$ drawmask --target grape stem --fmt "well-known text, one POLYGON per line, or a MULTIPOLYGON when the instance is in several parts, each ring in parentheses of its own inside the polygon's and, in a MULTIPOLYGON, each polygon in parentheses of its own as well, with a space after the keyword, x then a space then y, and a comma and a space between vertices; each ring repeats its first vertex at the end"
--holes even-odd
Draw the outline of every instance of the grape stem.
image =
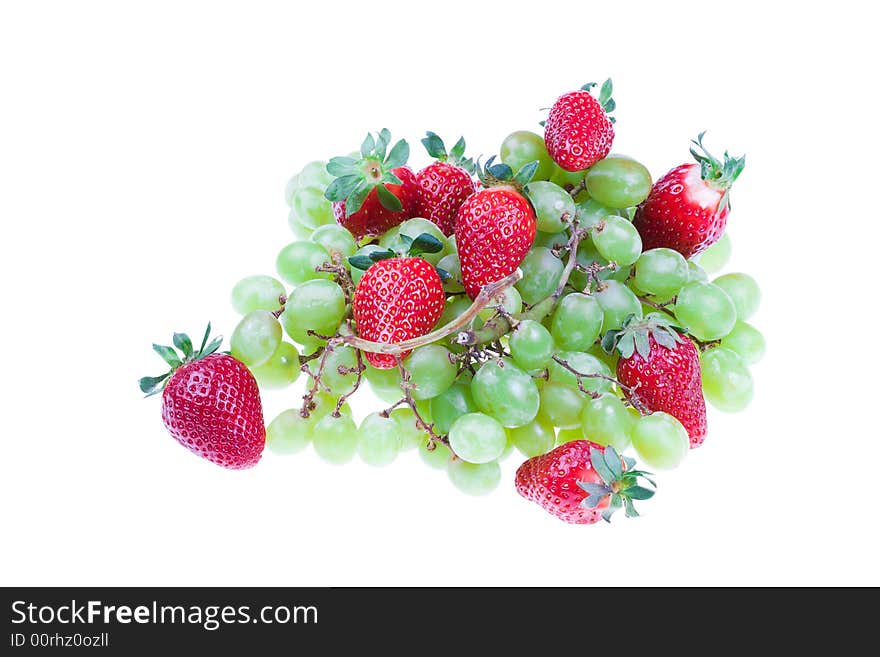
POLYGON ((340 410, 349 398, 356 393, 360 386, 362 381, 363 373, 366 368, 363 362, 362 351, 355 349, 357 365, 353 368, 349 368, 342 366, 339 367, 339 373, 344 376, 352 373, 356 374, 356 378, 352 388, 337 399, 336 406, 333 412, 334 417, 340 417, 340 410))
POLYGON ((342 263, 342 255, 334 250, 331 256, 332 263, 323 263, 315 267, 315 272, 330 273, 335 274, 338 283, 342 289, 345 297, 346 305, 350 305, 354 295, 355 287, 349 271, 342 263))
POLYGON ((397 401, 390 407, 379 414, 385 417, 389 417, 390 413, 396 408, 405 404, 411 409, 415 417, 417 428, 426 432, 429 440, 427 447, 428 451, 434 451, 438 442, 447 446, 454 457, 456 457, 449 443, 448 437, 439 435, 434 430, 434 424, 426 422, 419 411, 415 401, 411 393, 413 386, 410 373, 405 367, 402 360, 399 355, 394 355, 399 372, 401 381, 400 386, 404 393, 404 397, 397 401))
POLYGON ((593 399, 600 397, 601 395, 594 391, 589 391, 584 387, 582 379, 587 378, 594 378, 606 380, 616 385, 627 394, 628 399, 633 407, 643 415, 649 414, 647 407, 641 402, 636 393, 636 387, 631 387, 624 384, 617 379, 613 377, 599 373, 582 373, 570 365, 566 360, 554 355, 551 359, 568 371, 575 375, 579 390, 593 399))
MULTIPOLYGON (((312 383, 303 398, 303 404, 300 413, 301 417, 308 418, 311 412, 317 406, 313 399, 322 385, 321 379, 329 354, 332 353, 332 347, 328 346, 320 351, 320 360, 317 371, 313 373, 306 363, 301 364, 301 371, 311 378, 312 383)), ((325 387, 326 392, 331 392, 326 387, 325 387)))
POLYGON ((666 307, 670 304, 674 303, 674 298, 671 300, 664 303, 659 303, 652 300, 644 296, 638 296, 638 299, 643 303, 655 309, 663 312, 674 318, 674 314, 666 307))
POLYGON ((583 178, 579 183, 575 185, 569 190, 569 194, 574 198, 581 192, 586 190, 586 174, 583 178))

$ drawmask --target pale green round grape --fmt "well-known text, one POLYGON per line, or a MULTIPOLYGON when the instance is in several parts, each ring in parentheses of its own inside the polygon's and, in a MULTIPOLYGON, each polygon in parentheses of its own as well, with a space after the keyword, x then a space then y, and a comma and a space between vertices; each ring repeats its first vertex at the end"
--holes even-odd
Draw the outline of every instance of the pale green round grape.
MULTIPOLYGON (((355 253, 356 256, 368 256, 372 253, 385 250, 377 244, 368 244, 359 248, 355 253)), ((357 267, 351 266, 351 275, 353 283, 357 285, 365 272, 365 270, 358 269, 357 267)))
POLYGON ((383 401, 390 404, 399 400, 403 395, 400 386, 400 380, 398 368, 382 369, 375 368, 364 359, 365 370, 364 375, 372 391, 383 401))
POLYGON ((619 216, 618 210, 605 205, 592 198, 589 198, 583 201, 578 201, 577 206, 577 215, 580 227, 593 227, 597 225, 608 216, 619 216))
POLYGON ((333 333, 342 321, 345 313, 345 296, 340 286, 334 282, 326 280, 313 280, 303 284, 292 291, 285 305, 285 310, 281 317, 288 334, 298 342, 297 337, 303 337, 309 329, 325 336, 333 333))
MULTIPOLYGON (((309 418, 315 423, 323 417, 335 411, 338 399, 337 397, 325 392, 320 391, 313 396, 314 408, 310 411, 309 418)), ((346 403, 339 409, 342 414, 352 417, 352 412, 349 405, 346 403)))
POLYGON ((318 187, 313 186, 301 187, 294 192, 292 208, 299 220, 304 224, 313 228, 335 222, 331 204, 324 196, 324 190, 318 187))
POLYGON ((741 321, 749 318, 756 312, 760 304, 761 298, 760 288, 754 278, 744 273, 729 273, 714 279, 713 284, 721 288, 729 295, 736 309, 737 317, 741 321))
POLYGON ((640 235, 634 225, 628 220, 622 217, 611 215, 603 219, 591 233, 593 243, 600 254, 605 258, 623 267, 629 266, 636 262, 642 251, 642 243, 640 235))
POLYGON ((688 263, 682 255, 673 249, 663 248, 656 248, 643 252, 635 264, 634 284, 644 293, 663 296, 676 294, 689 280, 689 270, 688 263))
POLYGON ((321 161, 312 161, 305 165, 298 175, 299 186, 314 186, 324 189, 332 182, 333 176, 326 171, 327 162, 321 161))
POLYGON ((732 250, 730 239, 726 232, 717 242, 698 255, 693 258, 707 273, 715 273, 719 271, 726 265, 730 258, 732 250))
POLYGON ((463 292, 462 278, 458 253, 451 253, 442 257, 436 265, 438 269, 445 271, 449 274, 449 278, 443 283, 444 290, 449 294, 453 294, 463 292))
POLYGON ((571 293, 562 298, 553 314, 551 331, 556 344, 562 349, 572 351, 584 351, 593 345, 601 334, 603 322, 603 311, 597 300, 592 296, 579 293, 571 293))
POLYGON ((258 383, 260 388, 269 389, 280 389, 286 387, 296 381, 300 372, 299 352, 294 345, 286 342, 281 342, 275 352, 264 364, 250 369, 258 383))
POLYGON ((434 449, 429 449, 430 442, 426 440, 424 444, 421 444, 418 448, 419 455, 426 464, 435 469, 446 470, 449 464, 451 453, 447 446, 438 442, 434 442, 434 449))
POLYGON ((311 236, 314 230, 311 226, 309 226, 300 220, 298 216, 294 210, 291 210, 288 215, 288 223, 291 230, 297 238, 299 240, 308 240, 311 236))
POLYGON ((332 256, 335 252, 343 259, 353 256, 357 249, 357 244, 353 236, 348 230, 337 224, 328 224, 317 227, 310 237, 310 240, 320 245, 332 256))
POLYGON ((511 167, 514 173, 527 164, 535 161, 539 163, 532 180, 538 181, 543 180, 548 180, 554 171, 554 163, 547 151, 543 137, 529 131, 516 131, 507 136, 503 141, 500 150, 500 157, 501 161, 511 167))
POLYGON ((533 320, 523 320, 516 325, 509 337, 509 348, 513 361, 524 370, 529 371, 542 369, 548 365, 555 350, 554 340, 549 331, 541 324, 533 320))
POLYGON ((577 440, 583 440, 584 438, 582 430, 578 426, 578 428, 561 429, 558 431, 556 445, 562 445, 569 442, 577 440))
POLYGON ((584 395, 574 388, 563 384, 549 382, 540 389, 540 413, 538 418, 546 421, 557 427, 566 428, 580 427, 580 417, 584 401, 584 395))
POLYGON ((612 154, 597 163, 587 171, 585 180, 587 191, 593 199, 608 206, 616 208, 629 208, 637 205, 647 198, 652 186, 651 174, 644 165, 628 157, 612 154))
POLYGON ((477 496, 485 495, 492 492, 499 486, 501 479, 501 468, 497 461, 479 464, 470 463, 460 459, 454 459, 448 465, 447 474, 455 487, 460 491, 468 495, 477 496))
POLYGON ((393 419, 383 417, 377 413, 371 413, 365 417, 357 431, 358 435, 357 451, 360 457, 367 464, 373 466, 382 466, 387 465, 394 461, 401 448, 401 440, 398 426, 393 419))
POLYGON ((529 305, 533 305, 553 293, 560 280, 564 266, 561 260, 552 254, 547 247, 534 247, 526 256, 520 266, 524 277, 516 285, 523 301, 529 305))
POLYGON ((255 275, 246 277, 237 282, 233 288, 231 295, 231 303, 236 312, 245 315, 256 310, 263 310, 274 311, 281 307, 281 297, 285 297, 286 291, 284 285, 273 277, 262 275, 255 275))
POLYGON ((425 445, 428 439, 428 434, 418 426, 416 417, 412 409, 407 406, 402 406, 393 410, 390 416, 397 425, 400 442, 400 447, 401 451, 419 448, 425 445))
POLYGON ((357 428, 353 419, 347 415, 343 414, 336 418, 330 413, 319 419, 313 429, 313 445, 316 452, 320 457, 330 463, 340 465, 346 463, 352 459, 357 450, 358 438, 357 428))
POLYGON ((489 360, 482 365, 475 375, 471 384, 473 399, 479 409, 499 422, 505 427, 517 427, 531 422, 537 414, 540 403, 540 399, 537 387, 531 376, 509 360, 489 360))
POLYGON ((581 415, 581 427, 585 438, 601 445, 612 445, 618 452, 622 452, 629 447, 631 440, 632 419, 626 407, 619 398, 611 394, 604 394, 598 398, 587 400, 581 415))
POLYGON ((431 344, 417 349, 404 359, 403 364, 411 375, 412 395, 415 400, 428 400, 440 394, 449 388, 455 380, 457 367, 450 359, 451 352, 446 348, 437 344, 431 344))
POLYGON ((470 463, 486 463, 496 460, 503 452, 507 444, 507 435, 503 426, 493 418, 483 413, 475 412, 463 415, 455 420, 449 430, 449 444, 454 453, 460 458, 470 463))
POLYGON ((586 169, 578 171, 570 172, 563 169, 554 163, 554 169, 549 181, 564 188, 569 189, 579 185, 584 181, 587 171, 586 169))
POLYGON ((319 358, 309 361, 308 366, 312 373, 316 374, 323 362, 323 369, 321 379, 322 384, 334 395, 341 395, 352 390, 357 380, 356 372, 358 365, 355 349, 345 346, 340 346, 326 352, 319 358))
POLYGON ((613 329, 620 328, 628 316, 632 314, 638 318, 642 318, 642 307, 641 303, 634 293, 624 284, 615 280, 607 280, 602 283, 602 288, 596 290, 593 295, 603 309, 603 330, 607 331, 613 329))
POLYGON ((284 195, 285 201, 288 206, 292 206, 293 202, 293 198, 295 193, 299 187, 299 178, 298 174, 291 177, 288 181, 285 186, 284 195))
POLYGON ((722 339, 720 346, 736 353, 740 356, 745 364, 750 365, 757 363, 762 359, 766 350, 766 342, 763 334, 751 325, 745 322, 737 322, 731 332, 722 339))
POLYGON ((576 210, 574 200, 564 189, 554 183, 545 181, 537 181, 529 184, 526 188, 527 195, 535 210, 537 229, 549 233, 561 232, 574 219, 576 210))
POLYGON ((688 260, 689 276, 689 282, 700 282, 704 283, 708 282, 708 276, 705 270, 698 264, 692 260, 688 260))
POLYGON ((500 296, 494 299, 484 308, 478 312, 478 317, 485 322, 492 317, 496 315, 499 307, 510 315, 518 313, 522 310, 522 299, 520 294, 514 286, 505 290, 500 296))
POLYGON ((316 421, 313 417, 303 418, 299 409, 288 409, 279 414, 266 428, 266 445, 273 452, 277 454, 293 454, 303 451, 312 439, 314 425, 316 421))
POLYGON ((289 284, 296 285, 315 279, 329 279, 332 275, 327 272, 317 272, 315 267, 330 263, 330 256, 326 249, 320 245, 309 241, 298 241, 289 244, 280 251, 276 260, 276 267, 282 279, 289 284))
POLYGON ((550 249, 566 245, 569 240, 569 236, 567 232, 563 231, 555 233, 550 233, 539 231, 537 231, 532 247, 545 247, 550 249))
POLYGON ((616 350, 611 354, 606 353, 602 348, 600 344, 596 344, 587 351, 588 354, 593 356, 606 365, 609 372, 616 372, 617 365, 619 358, 618 352, 616 350))
POLYGON ((512 444, 525 456, 529 458, 545 453, 554 447, 556 438, 555 431, 553 424, 545 419, 539 417, 530 423, 519 427, 510 429, 509 432, 512 444))
POLYGON ((732 300, 724 290, 714 284, 697 282, 691 282, 684 286, 677 296, 674 312, 677 320, 699 340, 708 341, 723 338, 733 329, 737 319, 736 309, 732 300))
POLYGON ((471 306, 471 300, 465 296, 457 296, 446 303, 444 310, 437 324, 438 328, 455 320, 471 306))
MULTIPOLYGON (((610 377, 611 373, 606 364, 594 356, 584 352, 576 351, 559 351, 555 357, 563 361, 583 376, 581 380, 581 386, 586 390, 593 393, 603 393, 610 390, 611 382, 606 377, 610 377)), ((557 383, 573 388, 583 395, 578 386, 578 377, 562 364, 553 359, 548 369, 550 382, 557 383)))
MULTIPOLYGON (((576 260, 577 264, 583 267, 588 267, 596 263, 601 266, 607 265, 608 261, 603 258, 598 252, 592 242, 591 238, 587 235, 582 238, 577 251, 576 260)), ((570 273, 569 282, 576 290, 585 290, 589 281, 591 288, 594 287, 593 280, 588 278, 587 273, 578 269, 576 269, 570 273)), ((610 277, 612 272, 605 270, 601 270, 596 275, 599 279, 604 280, 610 277)))
POLYGON ((664 412, 655 412, 634 422, 631 435, 632 443, 641 461, 651 468, 663 470, 672 469, 678 466, 685 458, 690 448, 689 438, 686 430, 676 418, 664 412))
POLYGON ((715 408, 727 412, 740 412, 751 402, 754 390, 752 377, 746 365, 737 353, 725 348, 715 348, 703 353, 701 357, 701 373, 703 390, 705 397, 715 408))
POLYGON ((472 396, 469 383, 457 380, 450 388, 430 400, 431 413, 435 426, 435 431, 441 434, 448 433, 455 419, 465 414, 474 412, 478 410, 472 396))
POLYGON ((408 250, 411 242, 402 240, 402 235, 413 241, 422 234, 428 234, 440 241, 443 246, 441 251, 434 253, 422 253, 418 256, 436 266, 443 257, 450 253, 446 238, 436 224, 424 218, 417 217, 406 220, 397 227, 385 233, 380 240, 380 246, 404 253, 408 250))
POLYGON ((255 367, 266 363, 278 348, 282 338, 281 325, 271 312, 264 310, 256 310, 244 316, 234 330, 230 342, 232 356, 249 367, 255 367))
POLYGON ((446 237, 446 244, 448 248, 448 254, 457 253, 457 244, 455 235, 454 233, 446 237))

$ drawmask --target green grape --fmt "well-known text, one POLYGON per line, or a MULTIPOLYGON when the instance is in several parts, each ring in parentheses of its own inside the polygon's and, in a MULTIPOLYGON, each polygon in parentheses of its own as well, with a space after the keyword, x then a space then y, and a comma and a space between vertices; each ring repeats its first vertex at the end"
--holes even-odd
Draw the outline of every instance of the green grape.
POLYGON ((407 406, 401 406, 392 411, 390 417, 394 420, 397 425, 398 431, 400 438, 400 445, 401 451, 418 448, 423 446, 427 443, 428 435, 424 430, 419 428, 417 422, 414 412, 407 406))
POLYGON ((264 310, 256 310, 244 316, 234 330, 230 342, 232 356, 248 366, 258 366, 267 362, 275 352, 281 342, 282 334, 281 327, 278 321, 271 312, 264 310))
POLYGON ((612 445, 618 452, 622 452, 630 446, 631 437, 632 420, 628 410, 621 400, 613 394, 604 394, 597 398, 587 400, 581 415, 581 425, 583 436, 592 441, 601 445, 612 445))
POLYGON ((545 181, 537 181, 529 184, 526 188, 527 195, 535 210, 538 230, 550 233, 562 231, 574 219, 576 210, 574 200, 564 189, 554 183, 545 181))
POLYGON ((509 432, 512 444, 525 456, 529 458, 545 453, 554 447, 556 438, 554 426, 547 420, 539 417, 528 424, 515 428, 510 429, 509 432))
POLYGON ((584 440, 583 431, 579 428, 570 428, 568 429, 560 429, 558 432, 556 444, 561 445, 576 440, 584 440))
MULTIPOLYGON (((447 243, 447 239, 437 225, 430 221, 420 217, 416 217, 403 222, 398 228, 398 241, 402 235, 414 240, 421 235, 426 233, 434 237, 440 241, 443 246, 442 250, 436 253, 423 253, 418 256, 436 266, 443 257, 452 252, 447 243)), ((409 247, 409 243, 401 243, 400 250, 404 253, 409 247)))
POLYGON ((454 233, 446 237, 446 244, 448 248, 448 254, 457 253, 457 246, 455 234, 454 233))
POLYGON ((697 338, 704 341, 720 339, 727 335, 733 328, 737 319, 736 309, 732 300, 724 290, 714 284, 698 282, 691 282, 684 286, 677 296, 674 312, 677 320, 697 338))
POLYGON ((586 351, 588 354, 593 356, 606 365, 609 372, 615 372, 617 367, 619 356, 617 351, 611 354, 606 353, 602 348, 600 344, 596 344, 586 351))
POLYGON ((538 247, 545 247, 550 249, 566 245, 569 240, 569 235, 564 231, 553 233, 548 233, 540 231, 540 230, 536 232, 536 236, 533 244, 533 248, 538 247))
POLYGON ((727 263, 730 259, 732 248, 729 236, 726 232, 717 242, 698 255, 694 257, 694 261, 698 263, 707 273, 715 273, 721 270, 727 263))
POLYGON ((501 455, 507 444, 507 435, 503 426, 493 418, 482 413, 474 412, 460 416, 453 423, 449 431, 449 444, 454 453, 460 458, 471 463, 487 463, 496 459, 501 455))
POLYGON ((603 320, 603 311, 596 299, 592 296, 579 293, 571 293, 562 298, 553 314, 551 331, 556 343, 561 349, 573 351, 584 351, 593 345, 601 334, 603 320))
MULTIPOLYGON (((587 391, 597 393, 603 393, 610 390, 611 382, 606 377, 610 377, 611 373, 607 366, 601 360, 585 352, 573 351, 561 351, 555 356, 560 360, 565 361, 569 366, 584 376, 581 379, 581 386, 587 391)), ((558 383, 576 389, 583 395, 578 386, 578 377, 562 364, 554 360, 548 368, 549 382, 558 383)))
POLYGON ((435 441, 433 450, 429 449, 430 442, 426 440, 423 444, 419 445, 418 449, 419 455, 426 464, 435 469, 440 469, 444 470, 448 467, 451 455, 448 447, 441 443, 435 441))
POLYGON ((333 395, 340 395, 352 390, 357 380, 356 372, 358 365, 355 349, 345 346, 341 346, 325 351, 322 357, 309 361, 308 367, 314 375, 323 366, 321 382, 333 395))
POLYGON ((527 371, 542 369, 548 365, 555 350, 554 340, 549 331, 541 324, 533 320, 523 320, 516 325, 509 339, 509 348, 513 360, 518 366, 527 371))
POLYGON ((701 373, 703 390, 705 397, 715 408, 727 412, 738 412, 744 409, 750 402, 753 396, 753 381, 747 366, 738 354, 726 348, 715 348, 703 353, 701 357, 701 373))
POLYGON ((663 248, 656 248, 643 252, 635 264, 634 284, 644 293, 663 296, 676 294, 689 280, 689 270, 688 263, 682 255, 673 249, 663 248))
POLYGON ((554 164, 547 151, 543 137, 528 131, 516 131, 507 136, 501 144, 500 153, 501 161, 511 167, 514 173, 525 165, 534 161, 538 161, 538 167, 532 179, 536 181, 548 180, 553 172, 554 164))
POLYGON ((597 201, 613 208, 629 208, 637 205, 647 198, 652 186, 651 174, 644 165, 628 157, 612 154, 597 163, 586 172, 586 188, 591 197, 597 201))
POLYGON ((756 312, 760 304, 761 298, 760 288, 754 278, 744 273, 730 273, 714 279, 713 284, 724 290, 732 300, 739 320, 746 320, 756 312))
POLYGON ((288 206, 292 206, 293 202, 293 198, 295 193, 299 187, 299 175, 293 175, 288 181, 285 186, 284 195, 285 201, 288 206))
POLYGON ((452 386, 439 395, 430 400, 431 413, 435 426, 435 431, 441 434, 447 434, 455 419, 462 415, 473 412, 478 410, 472 396, 469 383, 457 380, 452 386))
POLYGON ((312 186, 300 186, 294 194, 293 199, 292 210, 303 224, 313 228, 335 222, 331 203, 324 196, 324 190, 318 187, 312 186))
POLYGON ((330 256, 326 249, 318 244, 306 241, 298 241, 289 244, 280 251, 276 260, 276 267, 282 279, 291 285, 298 285, 314 279, 331 279, 331 274, 327 272, 317 272, 316 267, 326 263, 330 263, 330 256))
POLYGON ((731 332, 721 340, 720 346, 738 354, 747 365, 755 364, 762 359, 766 349, 766 342, 761 332, 746 322, 737 322, 731 332))
POLYGON ((397 368, 383 369, 379 369, 375 368, 364 359, 365 370, 364 375, 368 382, 372 391, 383 401, 390 404, 396 402, 403 396, 400 386, 399 372, 397 368))
POLYGON ((465 296, 458 296, 447 302, 443 312, 437 324, 438 327, 442 327, 458 318, 462 314, 471 306, 471 300, 465 296))
POLYGON ((415 400, 428 400, 440 394, 449 388, 455 380, 457 367, 450 359, 451 352, 446 348, 438 344, 431 344, 417 349, 404 359, 403 364, 411 375, 412 395, 415 400))
POLYGON ((328 224, 317 227, 310 237, 310 240, 320 245, 330 254, 338 253, 343 259, 353 256, 357 248, 357 244, 353 236, 348 230, 337 224, 328 224))
POLYGON ((288 409, 279 414, 266 428, 266 445, 273 452, 279 454, 292 454, 300 452, 305 449, 312 439, 314 425, 316 421, 313 417, 303 418, 299 409, 288 409))
POLYGON ((619 211, 603 204, 591 198, 577 203, 577 215, 580 227, 592 227, 597 225, 603 220, 609 216, 619 216, 619 211))
POLYGON ((524 276, 516 285, 523 301, 529 305, 533 305, 553 293, 560 280, 564 266, 561 260, 555 256, 545 247, 534 247, 526 256, 520 266, 524 276))
POLYGON ((394 461, 401 448, 401 439, 398 425, 392 419, 383 417, 377 413, 371 413, 365 417, 357 431, 358 437, 357 448, 360 458, 370 466, 384 466, 394 461))
MULTIPOLYGON (((371 253, 385 250, 377 244, 368 244, 359 248, 355 253, 356 256, 369 256, 371 253)), ((357 285, 365 272, 365 271, 352 266, 351 269, 351 275, 353 283, 357 285)))
POLYGON ((482 365, 475 375, 471 384, 473 399, 479 409, 499 422, 505 427, 517 427, 531 422, 538 412, 540 401, 537 387, 531 376, 509 360, 489 360, 482 365))
POLYGON ((447 473, 454 486, 460 491, 468 495, 479 496, 490 493, 499 486, 501 479, 501 468, 497 461, 479 464, 470 463, 460 459, 455 459, 449 463, 447 473))
POLYGON ((301 187, 308 186, 313 186, 321 188, 326 188, 333 181, 333 176, 326 171, 327 162, 321 161, 312 161, 305 165, 297 177, 299 186, 301 187))
POLYGON ((496 314, 499 306, 510 315, 518 313, 522 310, 522 299, 520 294, 517 289, 512 287, 505 290, 502 294, 500 304, 497 297, 491 301, 489 305, 482 309, 478 313, 478 317, 485 322, 496 314))
MULTIPOLYGON (((314 408, 310 411, 309 418, 316 422, 326 415, 335 411, 338 399, 337 397, 325 392, 319 391, 313 396, 314 408)), ((352 412, 349 405, 346 403, 339 409, 342 414, 352 417, 352 412)))
POLYGON ((632 314, 638 318, 642 318, 642 306, 640 301, 626 285, 616 280, 607 280, 602 283, 602 288, 595 291, 594 296, 603 310, 603 331, 620 328, 627 317, 632 314))
POLYGON ((605 258, 616 263, 622 267, 626 267, 636 262, 642 251, 642 243, 641 238, 637 230, 628 219, 612 215, 603 219, 592 232, 592 240, 599 253, 605 258))
POLYGON ((688 435, 686 430, 676 418, 664 412, 656 412, 636 420, 633 426, 631 436, 632 443, 641 461, 649 467, 664 470, 675 468, 683 461, 689 450, 690 446, 688 435))
POLYGON ((313 280, 305 283, 292 291, 285 305, 285 309, 280 318, 289 336, 301 344, 306 344, 308 329, 323 335, 329 335, 335 332, 345 314, 345 298, 341 287, 334 282, 326 280, 313 280))
POLYGON ((703 268, 698 264, 692 260, 688 260, 689 276, 689 282, 700 282, 704 283, 708 282, 708 276, 703 268))
POLYGON ((357 450, 358 440, 357 428, 353 419, 347 415, 343 414, 335 418, 331 412, 319 419, 313 427, 313 445, 316 452, 321 458, 333 464, 341 465, 351 460, 357 450))
POLYGON ((445 271, 449 274, 449 278, 443 283, 444 290, 449 294, 453 294, 463 292, 462 278, 458 253, 451 253, 442 257, 437 263, 437 268, 445 271))
POLYGON ((312 227, 307 225, 301 221, 295 211, 291 210, 288 215, 288 223, 291 230, 297 238, 299 240, 309 240, 314 230, 312 227))
POLYGON ((563 169, 554 163, 554 169, 549 181, 563 188, 573 188, 584 181, 587 171, 585 170, 570 172, 563 169))
POLYGON ((297 379, 300 372, 299 352, 294 345, 286 342, 281 342, 269 360, 257 367, 250 367, 251 371, 261 388, 270 389, 278 389, 283 388, 291 384, 297 379))
POLYGON ((540 413, 539 418, 561 428, 574 428, 580 426, 580 417, 584 401, 583 393, 572 387, 557 383, 549 382, 540 389, 540 413))
POLYGON ((254 275, 242 279, 234 285, 231 295, 231 303, 236 312, 245 315, 256 310, 264 310, 273 311, 278 309, 281 305, 280 298, 286 294, 283 284, 272 277, 261 275, 254 275))

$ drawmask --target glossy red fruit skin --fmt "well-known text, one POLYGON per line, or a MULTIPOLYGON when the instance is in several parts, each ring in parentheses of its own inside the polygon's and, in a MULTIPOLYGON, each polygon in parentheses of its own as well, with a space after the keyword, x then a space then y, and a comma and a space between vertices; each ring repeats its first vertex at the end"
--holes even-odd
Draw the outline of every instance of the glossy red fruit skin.
MULTIPOLYGON (((445 295, 440 278, 435 268, 421 257, 383 259, 367 269, 359 282, 354 294, 352 308, 358 335, 363 339, 384 343, 393 343, 418 337, 432 331, 445 307, 445 295)), ((391 369, 398 363, 393 355, 364 352, 368 362, 378 369, 391 369)), ((405 352, 400 357, 404 357, 410 352, 405 352)))
POLYGON ((462 204, 475 190, 474 182, 469 173, 463 169, 450 163, 437 161, 417 173, 418 194, 415 215, 428 219, 439 227, 445 236, 449 236, 454 232, 456 214, 462 204))
POLYGON ((549 155, 562 168, 568 171, 579 171, 589 168, 609 154, 614 138, 614 130, 613 125, 600 103, 587 91, 580 90, 563 94, 552 106, 545 124, 545 142, 549 155))
POLYGON ((531 204, 512 187, 500 186, 480 190, 471 195, 459 208, 456 218, 455 236, 460 261, 463 285, 470 298, 474 299, 484 285, 497 281, 513 272, 523 260, 534 242, 536 231, 536 219, 531 204))
POLYGON ((679 420, 688 432, 691 449, 700 446, 704 441, 707 430, 706 405, 702 392, 699 354, 693 342, 687 338, 677 344, 674 350, 660 345, 649 335, 650 352, 647 361, 636 351, 628 358, 621 357, 617 365, 617 378, 626 386, 636 389, 637 398, 650 410, 666 412, 679 420))
POLYGON ((725 191, 711 185, 702 179, 699 164, 681 164, 657 180, 647 198, 637 208, 633 222, 641 237, 644 250, 662 247, 674 249, 687 258, 700 253, 720 239, 726 226, 729 209, 726 204, 718 211, 725 191))
POLYGON ((603 510, 609 506, 610 500, 606 498, 596 508, 590 509, 579 506, 588 493, 577 485, 578 481, 590 483, 603 484, 602 480, 592 467, 590 452, 591 447, 604 452, 604 447, 587 440, 576 440, 564 444, 548 452, 525 461, 517 470, 515 480, 516 489, 521 496, 538 504, 552 515, 566 522, 574 524, 594 524, 601 519, 603 510))
POLYGON ((213 354, 183 365, 174 372, 164 389, 162 397, 162 419, 169 433, 181 444, 196 454, 220 466, 231 469, 242 469, 252 467, 260 460, 265 444, 265 430, 261 402, 256 381, 246 366, 229 355, 213 354))
POLYGON ((379 200, 378 195, 375 189, 369 192, 361 208, 349 217, 345 217, 345 201, 332 203, 335 220, 351 232, 355 238, 359 240, 366 236, 378 236, 397 225, 414 216, 418 197, 418 187, 415 174, 407 167, 400 167, 390 171, 401 180, 402 185, 386 184, 387 188, 400 200, 403 207, 400 211, 394 212, 384 207, 379 200))

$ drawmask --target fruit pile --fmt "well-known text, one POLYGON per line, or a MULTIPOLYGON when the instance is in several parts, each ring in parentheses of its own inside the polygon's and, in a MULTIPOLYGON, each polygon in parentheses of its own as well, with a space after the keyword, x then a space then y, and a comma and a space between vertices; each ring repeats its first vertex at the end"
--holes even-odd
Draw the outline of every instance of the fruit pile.
POLYGON ((651 498, 655 487, 628 452, 654 471, 675 468, 707 438, 706 400, 723 411, 739 411, 749 403, 754 389, 748 367, 764 355, 763 335, 747 321, 759 307, 760 290, 748 274, 730 273, 708 280, 727 263, 731 246, 725 232, 731 186, 744 168, 744 158, 715 158, 704 148, 702 133, 692 144, 693 162, 679 165, 654 182, 647 168, 632 158, 611 153, 614 137, 612 86, 609 81, 561 95, 544 121, 544 136, 522 130, 509 135, 483 166, 465 157, 464 138, 449 148, 431 131, 421 142, 434 162, 415 173, 407 165, 411 149, 385 130, 367 136, 357 153, 308 164, 288 183, 289 225, 297 238, 278 252, 275 277, 260 274, 241 279, 232 290, 232 306, 243 316, 231 336, 229 353, 216 353, 221 343, 206 334, 197 352, 186 335, 174 334, 174 348, 154 345, 172 372, 140 380, 144 393, 163 393, 163 419, 173 437, 193 451, 229 469, 248 467, 259 461, 264 443, 276 454, 293 454, 311 445, 320 457, 337 465, 358 457, 374 467, 390 464, 402 450, 415 449, 430 466, 446 470, 452 483, 466 494, 483 495, 500 485, 502 461, 515 449, 528 459, 516 471, 516 491, 566 522, 585 524, 608 518, 618 508, 637 516, 633 501, 651 498), (284 388, 305 377, 305 396, 264 427, 258 389, 284 388), (384 404, 356 423, 347 400, 366 384, 384 404))

